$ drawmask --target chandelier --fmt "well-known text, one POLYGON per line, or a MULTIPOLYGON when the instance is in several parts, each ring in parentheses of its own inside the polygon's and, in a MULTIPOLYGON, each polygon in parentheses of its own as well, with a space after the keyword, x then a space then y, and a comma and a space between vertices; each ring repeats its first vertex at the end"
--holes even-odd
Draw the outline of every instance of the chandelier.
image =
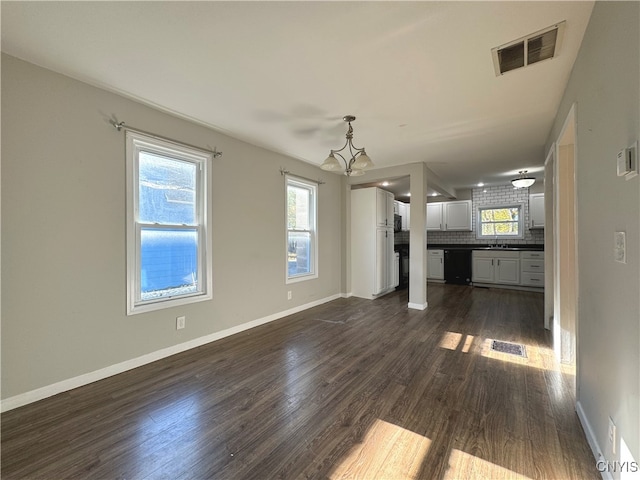
POLYGON ((511 180, 511 182, 516 189, 525 188, 529 187, 535 183, 535 178, 527 176, 526 175, 528 171, 524 170, 519 172, 519 177, 515 179, 511 180))
POLYGON ((344 163, 344 174, 348 176, 357 176, 365 174, 364 169, 371 167, 373 163, 366 153, 364 148, 357 148, 352 144, 353 132, 351 122, 355 121, 356 117, 351 115, 345 115, 343 120, 348 123, 348 129, 346 135, 346 142, 342 148, 337 150, 331 150, 329 155, 321 166, 321 169, 329 171, 342 171, 343 167, 337 159, 336 155, 341 158, 344 163), (348 159, 340 153, 347 149, 349 150, 344 152, 348 159))

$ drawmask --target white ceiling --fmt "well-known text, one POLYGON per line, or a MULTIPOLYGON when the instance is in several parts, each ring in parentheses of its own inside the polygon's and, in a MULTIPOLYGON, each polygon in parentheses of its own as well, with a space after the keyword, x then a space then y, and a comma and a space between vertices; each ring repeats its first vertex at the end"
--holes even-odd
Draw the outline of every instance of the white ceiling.
MULTIPOLYGON (((377 168, 421 161, 452 187, 467 188, 481 181, 487 184, 503 184, 524 168, 543 178, 544 146, 593 7, 593 2, 257 2, 2 2, 2 50, 8 54, 131 97, 210 126, 232 136, 319 165, 331 149, 343 146, 346 127, 341 117, 349 113, 358 117, 353 124, 355 146, 365 146, 377 168), (490 49, 566 19, 565 37, 559 57, 495 77, 490 49)), ((135 119, 122 119, 135 126, 135 119)))

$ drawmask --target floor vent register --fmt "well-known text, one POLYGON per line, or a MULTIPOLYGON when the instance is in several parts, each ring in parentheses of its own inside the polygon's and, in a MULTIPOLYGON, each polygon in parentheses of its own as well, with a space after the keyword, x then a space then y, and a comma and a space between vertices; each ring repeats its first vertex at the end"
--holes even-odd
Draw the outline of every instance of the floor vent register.
POLYGON ((503 353, 514 355, 526 358, 526 353, 525 346, 521 344, 500 341, 496 340, 492 340, 491 345, 491 350, 498 352, 503 353))

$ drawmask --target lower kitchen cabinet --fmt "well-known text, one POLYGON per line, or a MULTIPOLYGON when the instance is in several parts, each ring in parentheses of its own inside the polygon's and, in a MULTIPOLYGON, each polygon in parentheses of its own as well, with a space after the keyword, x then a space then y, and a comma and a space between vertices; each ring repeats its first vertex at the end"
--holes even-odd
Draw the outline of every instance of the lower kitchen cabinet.
POLYGON ((521 283, 523 286, 544 287, 544 252, 522 252, 521 267, 521 283))
POLYGON ((491 284, 509 286, 533 287, 544 288, 544 251, 511 251, 489 250, 474 250, 472 254, 472 279, 475 284, 491 284))
POLYGON ((520 282, 520 252, 487 250, 489 251, 474 250, 472 256, 472 281, 475 283, 492 283, 510 285, 518 285, 520 282))
POLYGON ((434 249, 427 251, 428 255, 427 260, 427 279, 434 280, 444 280, 444 250, 434 249))

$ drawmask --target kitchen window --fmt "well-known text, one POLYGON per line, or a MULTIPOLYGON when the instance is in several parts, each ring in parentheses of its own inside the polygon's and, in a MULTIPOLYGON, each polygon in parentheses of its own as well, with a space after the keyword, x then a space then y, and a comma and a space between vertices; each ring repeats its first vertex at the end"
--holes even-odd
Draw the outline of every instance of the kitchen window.
POLYGON ((287 225, 286 240, 286 283, 292 283, 318 277, 317 266, 317 258, 318 254, 316 221, 317 215, 317 183, 312 182, 295 177, 286 175, 286 221, 287 225))
POLYGON ((127 191, 127 315, 212 299, 211 247, 208 217, 208 210, 210 189, 209 166, 212 156, 205 152, 145 135, 128 131, 126 135, 127 191))
POLYGON ((506 205, 478 207, 477 238, 482 239, 520 239, 524 237, 523 224, 523 204, 506 205))

